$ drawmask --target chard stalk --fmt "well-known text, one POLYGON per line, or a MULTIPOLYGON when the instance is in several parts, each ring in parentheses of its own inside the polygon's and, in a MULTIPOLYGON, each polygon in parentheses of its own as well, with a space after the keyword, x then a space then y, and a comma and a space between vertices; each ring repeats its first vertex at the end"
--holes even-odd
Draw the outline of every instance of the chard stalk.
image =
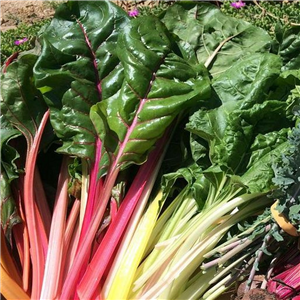
POLYGON ((41 121, 40 125, 32 142, 32 144, 28 144, 29 150, 28 148, 25 167, 24 186, 24 198, 25 218, 27 222, 29 237, 31 253, 32 271, 32 295, 31 295, 33 299, 38 299, 40 295, 44 271, 45 259, 43 245, 43 240, 41 234, 43 224, 39 222, 38 215, 39 213, 37 209, 35 201, 34 188, 34 174, 37 156, 38 151, 43 131, 49 117, 50 112, 48 109, 45 113, 41 121))
MULTIPOLYGON (((81 210, 81 214, 84 215, 82 223, 80 240, 79 241, 79 248, 81 242, 87 231, 92 218, 93 212, 99 200, 99 195, 102 188, 103 182, 103 178, 97 178, 99 164, 101 156, 101 149, 102 145, 101 140, 97 137, 96 143, 95 156, 95 160, 92 164, 91 170, 89 178, 88 192, 86 202, 82 205, 81 210)), ((86 161, 82 164, 86 165, 86 161)))
POLYGON ((15 299, 30 300, 30 298, 24 291, 8 273, 3 267, 2 263, 1 265, 1 274, 0 283, 1 281, 0 288, 1 294, 7 299, 15 299))
POLYGON ((59 297, 62 299, 69 299, 73 297, 75 292, 75 287, 78 281, 81 274, 82 268, 86 262, 89 257, 91 250, 92 243, 100 224, 104 214, 106 207, 111 195, 111 191, 118 174, 119 170, 115 169, 110 172, 107 176, 106 180, 104 184, 103 193, 101 201, 97 206, 94 214, 91 220, 89 229, 86 234, 83 238, 82 242, 74 258, 74 262, 70 269, 68 274, 65 280, 61 295, 59 297))
POLYGON ((9 276, 20 286, 22 286, 22 281, 21 276, 9 251, 6 244, 6 240, 4 232, 2 226, 1 229, 1 267, 2 267, 4 271, 6 271, 9 276))
POLYGON ((180 238, 176 240, 173 244, 166 248, 156 260, 140 277, 135 283, 136 287, 137 288, 141 287, 155 272, 156 270, 163 262, 166 259, 177 249, 181 246, 187 238, 197 240, 200 236, 206 232, 209 227, 218 221, 221 217, 227 213, 232 211, 233 209, 241 204, 253 199, 254 198, 259 197, 263 195, 262 193, 257 193, 255 194, 246 194, 240 197, 236 197, 228 202, 222 202, 214 205, 208 212, 199 214, 194 217, 191 222, 192 222, 182 234, 180 238), (203 226, 204 222, 206 226, 203 226))
POLYGON ((48 299, 50 300, 55 298, 61 277, 61 273, 63 270, 63 263, 62 259, 64 250, 64 238, 66 223, 66 218, 68 202, 68 182, 69 178, 68 173, 68 161, 66 157, 64 157, 58 182, 57 192, 54 207, 51 227, 49 240, 49 244, 45 268, 42 288, 41 293, 41 299, 48 299))
POLYGON ((135 232, 131 242, 122 260, 121 264, 118 269, 116 274, 114 274, 114 278, 107 297, 104 299, 127 299, 134 277, 135 272, 139 264, 143 254, 145 250, 146 245, 156 221, 159 211, 159 203, 162 198, 162 192, 160 191, 150 205, 146 212, 143 216, 135 232))
POLYGON ((22 275, 23 289, 26 293, 29 289, 30 265, 30 253, 29 238, 28 229, 26 224, 24 210, 22 206, 22 195, 24 195, 23 188, 23 183, 20 187, 21 191, 18 192, 17 196, 18 200, 17 202, 20 215, 22 222, 14 226, 12 230, 13 230, 14 237, 19 256, 22 267, 22 275))
POLYGON ((141 206, 146 201, 142 202, 145 192, 148 199, 154 183, 158 171, 160 167, 164 152, 163 149, 166 149, 165 142, 168 136, 168 130, 163 138, 159 141, 157 146, 150 154, 147 161, 140 167, 135 179, 131 185, 127 194, 121 204, 117 214, 108 229, 103 239, 87 269, 77 290, 78 293, 82 299, 91 299, 99 283, 120 240, 126 228, 136 206, 141 206), (99 266, 99 260, 101 263, 99 266))

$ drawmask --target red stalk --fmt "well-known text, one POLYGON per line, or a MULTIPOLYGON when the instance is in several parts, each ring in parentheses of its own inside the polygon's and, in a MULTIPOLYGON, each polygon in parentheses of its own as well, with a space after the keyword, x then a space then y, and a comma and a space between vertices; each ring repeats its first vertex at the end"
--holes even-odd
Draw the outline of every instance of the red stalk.
POLYGON ((163 148, 166 144, 161 141, 159 141, 157 146, 150 154, 148 159, 140 168, 127 194, 122 202, 118 211, 107 231, 101 243, 91 261, 77 289, 80 299, 91 299, 93 296, 104 274, 120 241, 120 240, 124 233, 134 210, 138 204, 140 199, 143 199, 142 194, 148 193, 151 190, 154 183, 153 176, 158 170, 160 166, 159 160, 162 158, 163 148))
POLYGON ((299 278, 300 270, 300 263, 297 263, 299 264, 293 266, 281 273, 277 275, 270 279, 268 283, 268 291, 273 294, 277 295, 280 299, 285 299, 289 298, 293 296, 298 292, 300 291, 300 276, 299 278))
POLYGON ((65 249, 67 251, 73 234, 76 226, 76 223, 78 219, 80 208, 80 200, 76 199, 73 204, 72 208, 67 220, 67 225, 66 227, 64 239, 65 249))
POLYGON ((38 229, 43 225, 38 222, 37 216, 38 212, 35 205, 34 184, 34 174, 37 156, 38 151, 43 131, 49 117, 49 109, 43 117, 40 125, 33 140, 32 145, 28 145, 28 150, 26 160, 25 169, 26 173, 24 177, 24 198, 25 218, 27 223, 29 236, 30 247, 31 251, 32 273, 32 299, 39 299, 44 271, 45 256, 44 258, 42 243, 42 239, 40 235, 40 231, 38 229))
POLYGON ((107 176, 106 181, 104 185, 104 190, 101 201, 96 207, 94 216, 92 218, 89 230, 87 232, 82 241, 81 246, 74 259, 74 263, 69 271, 64 284, 62 292, 60 296, 61 299, 69 299, 73 297, 75 292, 75 288, 79 280, 81 270, 90 254, 92 242, 97 232, 100 223, 103 217, 107 204, 110 198, 112 188, 120 170, 116 169, 107 176))
MULTIPOLYGON (((91 251, 91 247, 96 234, 99 227, 103 218, 107 205, 111 197, 111 192, 115 183, 121 167, 120 161, 124 153, 127 144, 134 130, 139 122, 138 116, 141 111, 147 100, 148 99, 142 99, 136 112, 133 120, 131 124, 128 128, 125 136, 123 141, 120 143, 118 152, 115 158, 110 167, 103 186, 103 191, 102 195, 101 200, 98 205, 95 206, 94 213, 91 219, 89 228, 84 236, 81 234, 82 241, 79 248, 73 265, 69 272, 60 297, 63 299, 69 299, 74 296, 75 288, 79 281, 84 266, 88 261, 91 251)), ((99 153, 99 149, 95 154, 99 153)))

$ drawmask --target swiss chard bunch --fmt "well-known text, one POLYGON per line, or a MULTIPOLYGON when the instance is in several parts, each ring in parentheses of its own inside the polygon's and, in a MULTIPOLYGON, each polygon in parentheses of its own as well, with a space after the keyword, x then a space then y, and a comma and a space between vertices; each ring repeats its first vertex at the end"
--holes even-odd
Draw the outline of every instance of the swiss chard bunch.
POLYGON ((59 7, 53 20, 41 37, 42 49, 39 56, 33 53, 23 53, 3 71, 1 108, 6 130, 2 144, 5 154, 3 174, 2 231, 12 242, 5 253, 16 251, 18 264, 4 257, 3 271, 18 288, 13 289, 10 284, 4 285, 2 293, 7 297, 42 299, 83 297, 90 299, 97 292, 110 265, 114 254, 130 223, 141 215, 150 193, 173 130, 187 109, 208 97, 210 88, 205 68, 194 68, 177 53, 175 41, 162 22, 153 16, 131 21, 124 11, 110 2, 101 2, 68 2, 59 7), (54 149, 63 156, 58 162, 61 166, 50 182, 55 182, 56 195, 49 202, 38 169, 45 163, 39 161, 39 152, 49 152, 54 149), (80 192, 69 194, 75 181, 80 183, 80 192), (75 170, 74 179, 69 179, 69 169, 75 170), (12 191, 7 185, 12 182, 12 191), (156 29, 149 32, 149 26, 156 29), (138 169, 131 165, 141 165, 138 169), (81 166, 78 171, 78 158, 81 166))
MULTIPOLYGON (((296 91, 299 80, 296 32, 290 45, 283 34, 274 49, 274 43, 265 31, 246 22, 223 15, 217 7, 208 3, 188 2, 174 4, 159 17, 147 16, 132 19, 120 8, 109 1, 69 1, 59 7, 51 23, 40 36, 41 48, 22 53, 2 70, 1 90, 2 154, 1 206, 2 210, 1 292, 7 299, 120 299, 193 298, 205 295, 213 299, 229 286, 218 289, 230 276, 230 268, 209 270, 209 276, 202 273, 200 266, 210 254, 214 257, 231 228, 237 242, 241 235, 237 224, 253 218, 272 203, 269 193, 275 189, 273 165, 288 146, 288 134, 297 121, 292 113, 297 103, 296 91)), ((236 262, 243 262, 245 258, 243 253, 236 262)), ((296 213, 293 203, 290 213, 296 213)), ((243 244, 243 250, 253 242, 243 244)), ((250 233, 257 225, 249 226, 250 233)))

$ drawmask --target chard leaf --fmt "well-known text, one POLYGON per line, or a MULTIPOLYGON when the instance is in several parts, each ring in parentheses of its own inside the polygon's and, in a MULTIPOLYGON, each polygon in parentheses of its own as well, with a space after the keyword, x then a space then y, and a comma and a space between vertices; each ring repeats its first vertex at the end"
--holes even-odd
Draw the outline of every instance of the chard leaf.
POLYGON ((21 221, 21 220, 18 214, 15 202, 11 193, 10 184, 12 180, 18 177, 18 168, 15 162, 20 156, 16 149, 9 145, 10 140, 11 140, 21 135, 21 134, 17 129, 13 128, 11 124, 7 121, 4 115, 1 115, 0 119, 1 121, 1 170, 0 191, 1 197, 0 201, 1 205, 1 224, 6 237, 9 242, 12 243, 12 238, 11 233, 12 227, 21 221))
POLYGON ((14 139, 21 135, 21 133, 10 124, 6 119, 4 115, 0 115, 1 131, 1 165, 3 169, 2 170, 6 172, 9 181, 10 181, 18 177, 17 172, 18 168, 15 162, 15 160, 19 158, 20 156, 16 149, 9 145, 10 140, 14 139))
POLYGON ((277 131, 270 132, 265 134, 259 134, 256 136, 254 141, 250 149, 251 155, 248 164, 247 168, 248 168, 266 154, 277 147, 279 145, 287 140, 288 133, 290 129, 288 128, 282 128, 279 132, 277 131))
POLYGON ((253 164, 251 166, 241 177, 244 184, 248 186, 250 193, 261 192, 267 192, 274 187, 272 180, 274 176, 274 172, 272 168, 273 164, 279 161, 281 157, 281 154, 285 151, 288 146, 288 142, 284 140, 284 142, 280 144, 275 148, 270 151, 263 156, 253 164))
POLYGON ((212 163, 220 166, 231 173, 243 174, 249 158, 250 148, 255 138, 259 134, 264 134, 273 131, 278 130, 282 127, 291 125, 285 115, 286 103, 279 101, 266 101, 261 104, 256 104, 252 107, 248 109, 240 109, 237 102, 231 102, 226 103, 215 109, 207 111, 200 110, 192 115, 186 129, 199 136, 208 142, 209 148, 209 156, 212 163), (274 122, 274 118, 281 121, 274 122))
POLYGON ((299 209, 300 205, 300 122, 291 131, 288 137, 287 146, 281 153, 280 160, 273 163, 273 167, 274 173, 273 183, 277 186, 277 190, 272 195, 274 198, 279 200, 279 204, 277 206, 278 211, 282 213, 300 230, 300 213, 299 209))
POLYGON ((196 68, 190 65, 173 51, 174 43, 169 33, 163 24, 156 17, 144 17, 146 18, 133 20, 123 31, 118 40, 118 55, 123 66, 125 79, 119 93, 96 104, 91 111, 91 117, 104 145, 106 152, 106 158, 102 160, 102 170, 105 174, 107 167, 107 155, 115 167, 124 168, 133 163, 140 164, 144 162, 148 153, 157 141, 164 133, 167 127, 171 125, 175 118, 196 103, 208 97, 210 90, 209 82, 204 69, 196 68), (149 31, 150 26, 153 30, 149 31))
POLYGON ((266 97, 269 90, 275 79, 279 76, 281 67, 282 66, 280 58, 273 54, 265 53, 267 54, 253 54, 246 57, 242 60, 238 61, 228 70, 222 74, 216 79, 213 82, 213 87, 223 103, 231 101, 243 101, 243 107, 245 108, 249 105, 259 102, 262 103, 266 97))
POLYGON ((40 122, 47 108, 42 95, 39 90, 36 89, 33 77, 33 67, 37 59, 37 56, 32 54, 26 54, 21 56, 7 67, 6 72, 1 74, 1 114, 5 116, 6 120, 8 121, 23 134, 27 141, 29 147, 30 147, 40 122))
POLYGON ((229 39, 218 52, 209 69, 213 77, 217 77, 232 66, 233 63, 240 59, 242 60, 250 54, 258 52, 264 52, 270 50, 271 39, 269 35, 263 30, 254 26, 247 22, 224 15, 217 6, 212 5, 208 3, 200 3, 195 2, 183 2, 172 6, 167 10, 162 19, 168 29, 178 37, 178 43, 183 56, 193 64, 205 63, 223 41, 229 39))
POLYGON ((275 29, 275 34, 278 45, 277 53, 283 59, 283 64, 282 71, 291 70, 296 70, 300 68, 300 58, 299 54, 300 48, 300 31, 299 27, 295 26, 289 27, 284 27, 278 23, 275 29))
POLYGON ((9 242, 12 243, 12 227, 17 224, 21 222, 21 219, 18 214, 15 202, 11 193, 10 185, 9 183, 9 179, 3 170, 1 173, 0 187, 1 197, 1 224, 4 232, 9 242))
POLYGON ((249 158, 249 149, 256 135, 279 130, 292 124, 286 116, 286 110, 287 106, 286 102, 274 100, 266 100, 269 91, 271 90, 273 81, 278 77, 281 67, 281 60, 274 54, 253 54, 241 61, 236 62, 233 66, 217 78, 213 80, 213 88, 220 98, 222 105, 216 108, 207 111, 200 110, 190 117, 190 121, 186 127, 190 132, 199 136, 209 143, 209 156, 212 163, 220 165, 223 169, 232 173, 243 174, 249 158))
POLYGON ((102 100, 115 94, 121 87, 123 80, 123 70, 116 53, 116 44, 119 33, 128 22, 129 18, 121 8, 108 1, 69 1, 58 8, 52 22, 42 35, 43 50, 35 68, 35 75, 37 85, 47 98, 51 113, 50 120, 57 135, 63 142, 63 146, 57 150, 61 152, 87 158, 93 158, 96 134, 89 116, 91 106, 102 100))

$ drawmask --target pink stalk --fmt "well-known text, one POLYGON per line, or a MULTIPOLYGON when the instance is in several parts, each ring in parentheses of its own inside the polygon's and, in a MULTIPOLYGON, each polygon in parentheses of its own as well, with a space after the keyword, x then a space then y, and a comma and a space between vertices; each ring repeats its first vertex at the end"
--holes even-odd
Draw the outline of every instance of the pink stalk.
POLYGON ((72 265, 73 265, 76 252, 80 235, 79 224, 78 220, 75 224, 74 230, 69 243, 68 244, 68 249, 66 252, 66 256, 64 266, 64 273, 62 283, 63 283, 66 281, 67 275, 70 270, 72 265))
POLYGON ((106 269, 122 235, 125 229, 129 219, 136 204, 140 198, 146 183, 145 181, 137 180, 135 181, 139 184, 138 189, 134 189, 134 196, 131 192, 128 197, 126 196, 123 203, 120 207, 118 215, 112 223, 111 223, 92 260, 88 266, 86 271, 77 289, 78 294, 81 299, 92 299, 92 297, 95 292, 106 269))
POLYGON ((113 197, 110 202, 110 212, 111 222, 113 222, 117 214, 118 210, 118 204, 117 202, 113 197))
POLYGON ((65 281, 60 299, 69 299, 73 297, 75 292, 75 288, 79 280, 81 271, 83 266, 90 254, 91 248, 92 243, 100 224, 104 214, 108 202, 110 198, 111 191, 118 174, 119 170, 116 169, 110 173, 107 178, 108 178, 104 185, 104 192, 102 196, 101 203, 96 207, 94 216, 92 218, 89 230, 87 232, 82 241, 81 246, 74 259, 74 263, 70 269, 65 281))
POLYGON ((67 220, 67 224, 64 237, 65 253, 68 249, 69 245, 70 242, 76 226, 76 221, 77 223, 80 209, 80 200, 76 199, 73 204, 72 208, 67 220))
POLYGON ((26 173, 24 177, 24 198, 25 218, 27 223, 28 229, 31 253, 32 271, 32 290, 31 299, 39 299, 44 271, 45 257, 44 258, 42 243, 38 228, 42 226, 42 224, 38 222, 37 215, 39 213, 36 208, 34 201, 35 200, 34 189, 34 174, 37 156, 38 151, 43 131, 49 117, 49 109, 44 115, 31 145, 28 145, 28 150, 26 160, 25 169, 26 173))
POLYGON ((40 214, 44 224, 45 230, 47 237, 49 237, 51 222, 51 214, 47 200, 42 182, 38 168, 36 166, 35 173, 34 182, 36 195, 37 203, 40 214))
POLYGON ((43 284, 41 292, 41 299, 54 299, 57 293, 57 289, 59 285, 59 281, 61 277, 61 273, 63 270, 63 262, 62 260, 64 248, 64 237, 66 225, 66 218, 68 202, 68 182, 69 178, 68 171, 68 161, 67 157, 64 157, 59 177, 56 197, 54 207, 52 220, 50 232, 49 244, 46 262, 45 269, 43 284))
POLYGON ((100 192, 96 190, 99 190, 102 186, 102 178, 98 179, 97 180, 98 168, 101 157, 101 149, 102 145, 101 140, 97 137, 95 153, 96 153, 95 157, 95 161, 92 165, 89 183, 88 195, 87 204, 83 221, 80 238, 79 243, 79 248, 82 241, 84 236, 85 236, 90 224, 95 207, 95 203, 98 198, 97 199, 97 194, 100 192))
POLYGON ((22 223, 16 225, 12 228, 13 232, 14 238, 18 252, 20 261, 22 268, 22 283, 23 289, 26 293, 29 288, 29 284, 30 262, 30 257, 29 238, 28 231, 25 219, 24 211, 22 207, 23 184, 22 176, 20 176, 19 181, 22 181, 22 184, 20 184, 20 187, 14 198, 19 200, 17 202, 20 218, 21 216, 22 223))
MULTIPOLYGON (((136 112, 132 122, 130 126, 128 126, 126 134, 123 141, 120 143, 119 147, 118 152, 110 167, 103 186, 103 192, 101 196, 101 201, 95 208, 94 213, 91 219, 89 227, 85 235, 81 235, 82 241, 79 248, 73 265, 66 279, 61 295, 61 299, 69 299, 74 296, 75 288, 79 281, 84 267, 88 260, 92 249, 91 247, 96 234, 99 227, 103 218, 107 205, 111 197, 111 192, 112 190, 120 170, 121 164, 121 159, 124 154, 126 146, 131 137, 134 130, 139 123, 139 114, 142 110, 147 100, 146 98, 140 100, 139 106, 136 112)), ((149 85, 149 90, 151 87, 149 85)))
POLYGON ((78 235, 78 239, 77 240, 78 242, 79 236, 79 232, 77 232, 79 219, 78 221, 78 219, 80 210, 80 201, 81 200, 75 199, 71 210, 68 217, 67 222, 66 228, 64 236, 64 250, 62 260, 64 264, 62 272, 62 278, 59 282, 58 292, 59 291, 61 291, 65 277, 72 261, 73 256, 74 257, 76 248, 77 248, 77 242, 74 244, 75 239, 76 241, 76 235, 78 235), (73 255, 71 253, 73 248, 73 255), (76 246, 75 248, 74 246, 75 244, 76 246))
POLYGON ((281 299, 286 299, 295 295, 295 293, 300 291, 300 263, 298 263, 298 264, 277 275, 270 280, 268 284, 268 291, 271 293, 275 294, 281 299))
POLYGON ((46 257, 48 249, 48 236, 46 232, 42 217, 40 214, 37 203, 36 202, 38 201, 35 197, 35 204, 34 202, 36 213, 37 211, 36 215, 37 223, 40 225, 37 227, 37 231, 41 239, 41 241, 44 257, 46 257))
MULTIPOLYGON (((91 299, 97 288, 107 267, 108 267, 112 257, 126 229, 127 225, 134 210, 138 204, 140 199, 143 199, 142 194, 148 193, 152 188, 154 182, 153 178, 160 166, 159 160, 162 158, 163 148, 167 146, 163 141, 159 141, 157 146, 150 154, 148 159, 140 168, 127 194, 121 204, 116 216, 110 225, 101 243, 91 261, 77 289, 80 299, 91 299)), ((166 134, 164 138, 165 139, 167 134, 166 134)))

